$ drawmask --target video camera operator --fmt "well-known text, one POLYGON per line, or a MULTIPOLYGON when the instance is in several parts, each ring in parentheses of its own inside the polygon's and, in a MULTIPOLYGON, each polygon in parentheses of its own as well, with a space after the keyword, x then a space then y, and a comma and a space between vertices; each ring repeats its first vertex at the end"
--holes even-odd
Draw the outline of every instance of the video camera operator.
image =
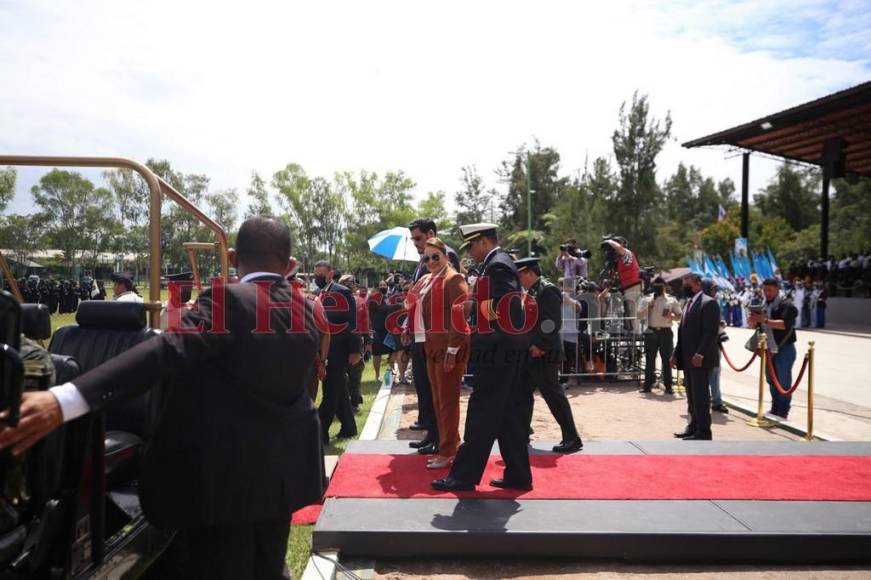
POLYGON ((607 295, 612 278, 618 285, 623 294, 626 316, 631 320, 632 334, 640 334, 640 324, 637 318, 637 308, 642 295, 642 283, 641 270, 636 257, 629 248, 628 240, 619 236, 609 235, 604 237, 601 246, 605 254, 605 267, 601 276, 606 279, 601 282, 604 288, 603 295, 607 295), (616 280, 614 276, 616 272, 616 280))
MULTIPOLYGON (((799 311, 788 299, 781 295, 778 279, 768 278, 763 282, 764 304, 759 307, 752 305, 749 320, 751 327, 760 328, 769 335, 768 345, 777 379, 783 388, 789 388, 792 384, 792 369, 796 356, 795 344, 796 340, 795 323, 799 311)), ((770 413, 786 419, 791 405, 791 396, 781 394, 774 385, 772 377, 766 372, 772 398, 772 408, 770 413)))
POLYGON ((563 272, 563 291, 573 291, 580 280, 588 278, 588 266, 587 261, 591 256, 590 250, 578 250, 576 239, 568 239, 565 243, 559 246, 559 253, 555 261, 555 267, 563 272))

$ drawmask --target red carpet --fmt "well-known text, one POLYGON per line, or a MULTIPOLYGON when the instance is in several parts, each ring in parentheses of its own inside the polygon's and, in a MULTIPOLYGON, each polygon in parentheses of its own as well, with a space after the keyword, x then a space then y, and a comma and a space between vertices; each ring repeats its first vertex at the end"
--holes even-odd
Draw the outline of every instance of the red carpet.
POLYGON ((530 492, 509 491, 491 487, 489 480, 502 477, 503 465, 499 456, 492 456, 477 492, 441 493, 430 488, 430 480, 446 476, 447 470, 427 470, 425 457, 417 455, 343 454, 340 459, 327 492, 328 497, 381 498, 420 498, 455 497, 489 499, 521 497, 525 499, 656 500, 687 500, 710 499, 735 500, 796 500, 871 501, 871 457, 849 456, 635 455, 530 455, 535 489, 530 492))
POLYGON ((302 508, 294 513, 291 521, 292 525, 311 525, 316 523, 322 509, 322 504, 313 504, 302 508))

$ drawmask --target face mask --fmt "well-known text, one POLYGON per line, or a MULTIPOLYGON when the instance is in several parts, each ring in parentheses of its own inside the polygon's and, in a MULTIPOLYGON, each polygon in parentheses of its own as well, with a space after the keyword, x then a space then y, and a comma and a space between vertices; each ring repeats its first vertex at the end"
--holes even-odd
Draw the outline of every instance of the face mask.
POLYGON ((381 294, 386 295, 386 294, 388 290, 387 288, 379 288, 379 290, 381 294))
POLYGON ((684 285, 683 288, 684 291, 687 296, 692 296, 695 294, 691 286, 688 285, 684 285))
POLYGON ((661 296, 663 293, 664 289, 661 287, 654 287, 654 295, 657 296, 661 296))
POLYGON ((326 276, 315 276, 314 280, 317 287, 323 289, 327 284, 326 276))

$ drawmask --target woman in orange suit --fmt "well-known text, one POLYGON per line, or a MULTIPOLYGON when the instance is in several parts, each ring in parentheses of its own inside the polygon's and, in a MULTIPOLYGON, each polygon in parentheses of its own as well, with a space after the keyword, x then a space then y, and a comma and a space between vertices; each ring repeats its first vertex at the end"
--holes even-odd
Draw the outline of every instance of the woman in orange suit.
POLYGON ((446 253, 446 244, 437 238, 432 238, 427 241, 422 258, 429 272, 416 283, 409 294, 407 304, 416 342, 424 342, 427 364, 427 371, 430 381, 439 436, 438 453, 429 461, 427 468, 436 469, 449 467, 460 443, 459 426, 460 387, 469 357, 470 345, 470 332, 466 322, 464 309, 469 291, 465 278, 452 267, 446 253))

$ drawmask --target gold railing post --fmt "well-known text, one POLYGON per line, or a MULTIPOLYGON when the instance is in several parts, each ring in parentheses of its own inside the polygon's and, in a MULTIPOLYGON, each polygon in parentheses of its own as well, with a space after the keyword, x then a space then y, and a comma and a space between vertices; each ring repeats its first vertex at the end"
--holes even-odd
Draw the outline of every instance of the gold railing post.
POLYGON ((810 441, 814 440, 813 432, 814 412, 814 386, 815 376, 814 372, 815 358, 815 341, 809 341, 808 360, 808 391, 807 395, 808 399, 807 430, 805 440, 810 441))
POLYGON ((758 347, 760 350, 760 368, 758 384, 758 404, 756 417, 748 421, 748 425, 759 427, 769 427, 773 426, 773 422, 764 417, 764 393, 765 377, 767 361, 767 334, 761 333, 758 347))

